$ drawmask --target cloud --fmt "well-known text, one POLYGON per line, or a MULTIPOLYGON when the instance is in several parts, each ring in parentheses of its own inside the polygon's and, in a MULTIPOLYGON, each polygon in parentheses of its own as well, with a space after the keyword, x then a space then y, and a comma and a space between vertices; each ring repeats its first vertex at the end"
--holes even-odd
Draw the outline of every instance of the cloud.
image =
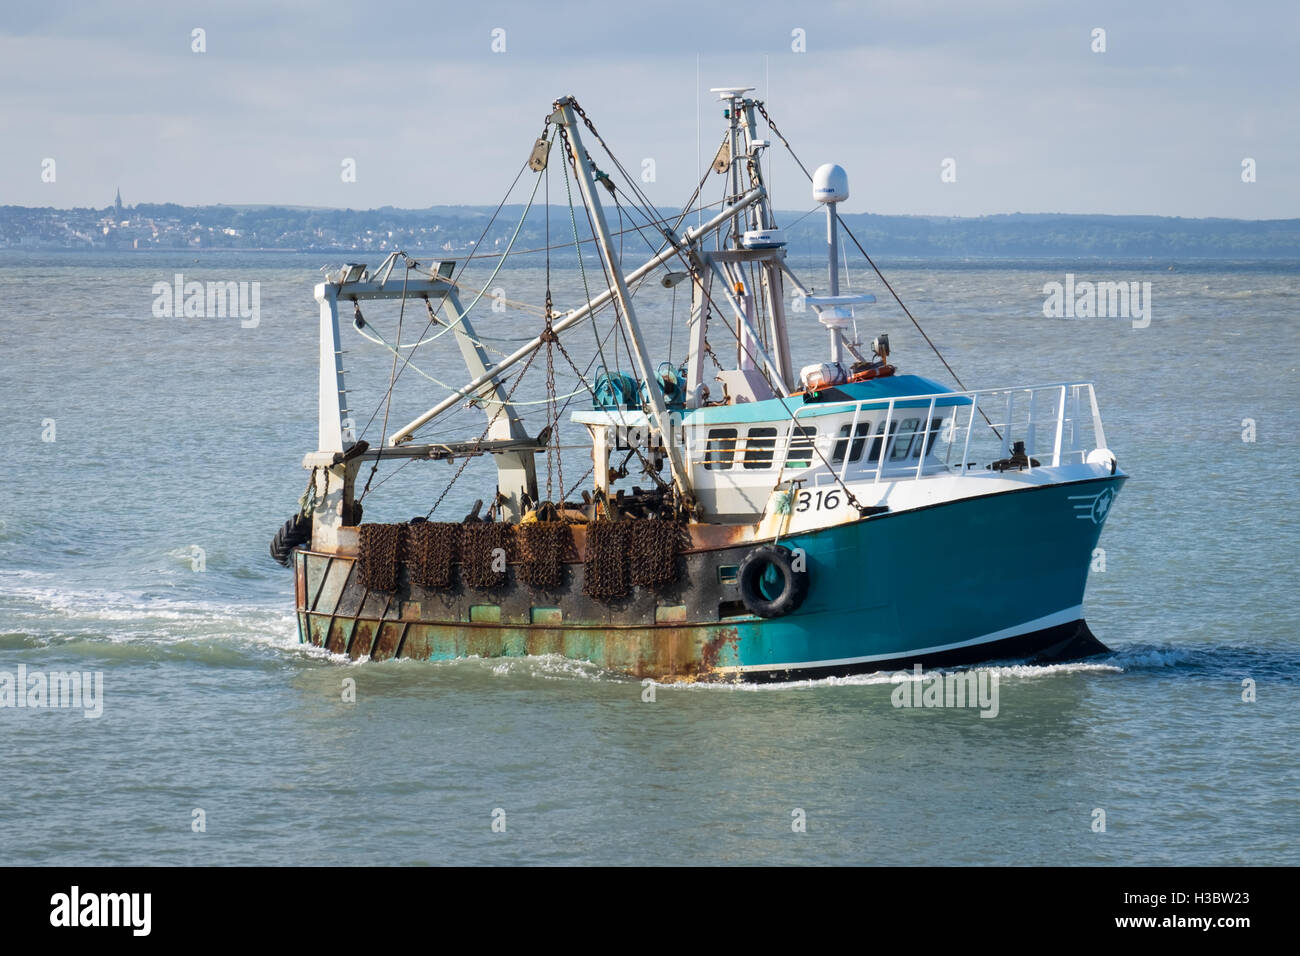
MULTIPOLYGON (((126 13, 88 3, 28 5, 0 24, 0 167, 5 173, 2 203, 105 206, 119 185, 127 201, 256 202, 341 206, 495 203, 526 156, 554 96, 576 94, 629 170, 653 157, 657 180, 645 187, 656 203, 682 203, 715 147, 722 120, 707 88, 739 82, 755 86, 806 163, 841 162, 854 184, 848 211, 968 215, 1016 210, 1275 217, 1300 216, 1300 135, 1292 113, 1299 89, 1293 51, 1300 34, 1296 13, 1288 4, 1120 4, 813 3, 797 6, 763 0, 743 8, 685 3, 502 3, 381 7, 357 4, 135 4, 126 13), (1240 183, 1240 163, 1247 155, 1258 162, 1258 183, 1240 183), (343 184, 338 173, 344 157, 357 160, 357 182, 343 184), (40 163, 47 156, 59 162, 56 183, 42 183, 40 163), (1091 30, 1107 30, 1107 52, 1091 52, 1091 30), (191 30, 205 29, 207 52, 191 53, 191 30), (940 181, 941 162, 956 159, 957 182, 940 181), (794 29, 806 31, 807 53, 791 51, 794 29), (505 29, 505 53, 492 52, 492 30, 505 29)), ((776 199, 783 208, 806 206, 805 185, 793 162, 773 151, 776 199)))

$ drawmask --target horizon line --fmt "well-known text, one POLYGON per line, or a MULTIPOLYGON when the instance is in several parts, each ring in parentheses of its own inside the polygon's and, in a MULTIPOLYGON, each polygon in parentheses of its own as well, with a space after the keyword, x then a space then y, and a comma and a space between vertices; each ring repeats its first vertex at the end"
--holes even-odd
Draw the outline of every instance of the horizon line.
MULTIPOLYGON (((1149 213, 1077 212, 1052 211, 1048 212, 998 212, 973 215, 958 215, 938 213, 889 213, 863 211, 839 213, 842 216, 867 216, 974 221, 993 217, 1037 216, 1131 218, 1252 223, 1275 223, 1300 222, 1300 216, 1267 218, 1254 218, 1211 216, 1192 216, 1149 213)), ((182 203, 171 201, 151 201, 122 206, 124 212, 143 206, 175 205, 185 209, 281 209, 294 211, 372 213, 388 210, 415 213, 444 209, 497 209, 495 204, 437 203, 426 206, 397 206, 389 204, 364 208, 345 206, 323 206, 261 202, 182 203)), ((0 210, 18 209, 32 211, 74 212, 81 210, 101 212, 114 210, 115 206, 112 202, 104 206, 34 206, 12 203, 0 204, 0 210)), ((817 210, 790 209, 774 209, 775 214, 793 214, 805 216, 817 210)), ((679 215, 683 211, 678 207, 666 205, 658 208, 679 215)), ((524 202, 502 204, 501 209, 525 206, 524 202)), ((568 208, 552 204, 552 208, 568 208)))

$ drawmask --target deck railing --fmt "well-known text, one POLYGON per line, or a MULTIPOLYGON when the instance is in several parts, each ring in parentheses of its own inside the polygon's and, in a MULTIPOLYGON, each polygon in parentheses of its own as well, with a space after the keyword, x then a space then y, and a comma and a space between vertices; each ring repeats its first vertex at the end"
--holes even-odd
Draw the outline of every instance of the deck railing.
POLYGON ((1083 462, 1091 449, 1106 447, 1103 427, 1092 383, 1075 382, 927 394, 850 402, 806 404, 795 410, 780 449, 780 468, 775 487, 781 487, 790 464, 790 449, 798 427, 811 419, 835 421, 835 431, 800 468, 826 468, 826 474, 837 472, 839 481, 849 480, 850 465, 854 466, 853 481, 874 473, 874 480, 919 479, 940 467, 944 472, 966 474, 973 467, 1011 457, 1016 441, 1024 441, 1027 469, 1083 462), (895 443, 905 438, 910 442, 902 458, 893 458, 895 443), (918 419, 917 426, 899 434, 898 423, 918 419), (858 434, 863 421, 880 422, 867 433, 858 434), (841 442, 845 453, 838 457, 833 450, 841 442), (857 457, 850 453, 856 444, 861 450, 857 457), (835 411, 852 416, 847 423, 835 411), (954 398, 967 402, 953 405, 954 398))

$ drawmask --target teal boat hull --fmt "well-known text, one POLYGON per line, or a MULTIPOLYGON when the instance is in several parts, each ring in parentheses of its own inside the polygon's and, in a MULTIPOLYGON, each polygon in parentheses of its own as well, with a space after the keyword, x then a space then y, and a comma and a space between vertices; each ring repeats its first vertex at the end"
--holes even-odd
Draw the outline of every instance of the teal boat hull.
POLYGON ((585 660, 618 673, 656 679, 774 681, 1014 658, 1065 660, 1106 652, 1084 623, 1082 607, 1087 578, 1110 505, 1126 478, 1120 474, 1065 483, 1039 485, 880 515, 779 539, 806 559, 809 587, 802 605, 784 617, 762 618, 746 613, 736 581, 736 568, 758 541, 694 549, 682 555, 683 571, 676 583, 654 592, 640 588, 618 603, 596 602, 582 594, 583 565, 577 560, 566 565, 565 583, 553 592, 535 592, 512 580, 499 590, 481 592, 459 586, 431 592, 402 580, 394 593, 365 591, 351 556, 299 551, 296 556, 300 638, 349 657, 442 659, 553 654, 585 660))

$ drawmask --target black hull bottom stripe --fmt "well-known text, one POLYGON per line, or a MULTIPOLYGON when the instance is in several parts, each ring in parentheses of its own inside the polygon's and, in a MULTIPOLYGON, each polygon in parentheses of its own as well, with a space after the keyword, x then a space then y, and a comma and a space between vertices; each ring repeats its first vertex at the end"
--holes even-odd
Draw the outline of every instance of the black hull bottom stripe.
POLYGON ((1083 619, 992 642, 916 656, 902 656, 891 660, 808 668, 793 668, 789 670, 744 672, 736 676, 744 682, 765 683, 852 676, 858 674, 909 669, 918 663, 925 667, 939 667, 1007 661, 1016 663, 1047 664, 1070 662, 1109 653, 1109 649, 1095 637, 1083 619))

